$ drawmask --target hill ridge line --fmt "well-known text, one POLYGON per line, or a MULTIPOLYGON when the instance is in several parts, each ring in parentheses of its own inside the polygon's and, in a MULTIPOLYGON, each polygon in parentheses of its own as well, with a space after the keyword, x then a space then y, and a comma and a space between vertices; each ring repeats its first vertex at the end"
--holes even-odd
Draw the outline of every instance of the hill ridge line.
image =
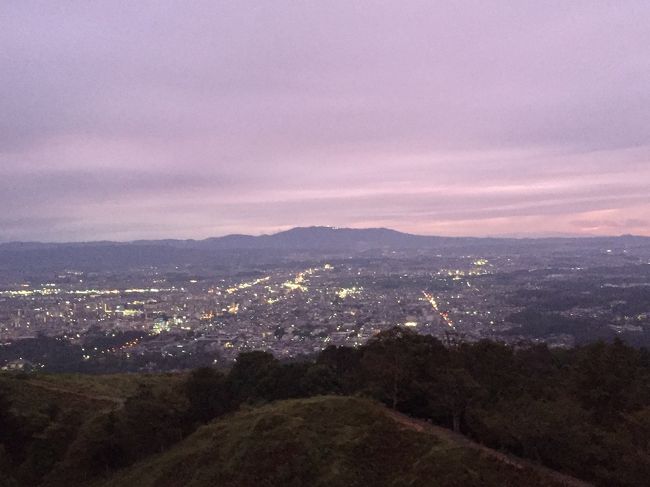
POLYGON ((414 418, 382 405, 387 416, 406 428, 416 431, 420 433, 429 434, 441 440, 458 444, 463 447, 475 450, 497 461, 514 467, 521 470, 526 469, 530 469, 535 471, 541 475, 568 487, 594 487, 594 484, 585 481, 524 459, 503 453, 476 442, 464 435, 456 433, 449 429, 435 425, 426 421, 414 418))

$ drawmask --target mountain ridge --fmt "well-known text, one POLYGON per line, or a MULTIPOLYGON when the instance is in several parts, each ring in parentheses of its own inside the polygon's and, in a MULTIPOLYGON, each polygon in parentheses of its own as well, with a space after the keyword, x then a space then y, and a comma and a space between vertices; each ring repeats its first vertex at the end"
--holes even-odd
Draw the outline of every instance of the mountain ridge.
POLYGON ((457 236, 423 235, 404 232, 384 227, 353 228, 347 227, 315 226, 300 226, 274 233, 256 235, 244 234, 230 234, 200 239, 165 238, 161 239, 139 239, 123 241, 115 240, 100 240, 57 242, 25 241, 12 241, 0 242, 0 249, 5 248, 20 250, 29 250, 50 247, 70 246, 133 245, 163 245, 188 247, 212 244, 240 245, 253 242, 268 244, 277 241, 289 241, 296 238, 310 239, 317 238, 330 238, 335 235, 342 236, 371 237, 381 239, 413 239, 421 242, 446 241, 506 241, 510 242, 527 241, 581 241, 627 239, 650 241, 650 237, 641 235, 575 236, 568 235, 552 236, 457 236))
POLYGON ((334 256, 370 255, 383 256, 395 252, 420 252, 451 255, 489 255, 536 254, 560 251, 580 254, 584 252, 601 253, 608 249, 615 253, 622 253, 637 247, 645 253, 650 252, 650 237, 621 236, 617 237, 518 239, 482 237, 450 237, 415 235, 384 228, 357 229, 324 227, 297 227, 279 233, 256 236, 236 234, 199 240, 187 239, 139 240, 128 242, 105 241, 61 243, 19 242, 0 244, 0 271, 19 273, 39 271, 44 269, 107 270, 148 267, 197 265, 202 268, 213 266, 232 267, 241 264, 280 262, 287 259, 322 258, 334 256))

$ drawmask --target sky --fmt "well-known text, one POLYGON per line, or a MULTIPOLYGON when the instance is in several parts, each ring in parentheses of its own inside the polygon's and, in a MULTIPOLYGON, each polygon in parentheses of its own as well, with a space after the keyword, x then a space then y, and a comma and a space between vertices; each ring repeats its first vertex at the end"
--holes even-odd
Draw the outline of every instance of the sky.
POLYGON ((0 3, 0 241, 131 240, 141 238, 200 238, 236 233, 270 233, 298 226, 387 227, 418 234, 489 236, 650 234, 650 1, 503 1, 338 1, 164 1, 51 1, 5 0, 0 3))

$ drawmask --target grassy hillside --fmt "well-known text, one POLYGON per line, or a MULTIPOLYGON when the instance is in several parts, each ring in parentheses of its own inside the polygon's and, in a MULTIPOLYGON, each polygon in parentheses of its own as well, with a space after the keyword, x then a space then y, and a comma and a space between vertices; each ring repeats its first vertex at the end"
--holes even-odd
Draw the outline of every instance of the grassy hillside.
POLYGON ((63 374, 22 374, 0 373, 0 406, 0 431, 0 486, 37 485, 65 458, 69 447, 87 426, 111 413, 122 409, 127 399, 135 394, 144 386, 155 390, 169 390, 185 378, 183 374, 125 374, 100 376, 63 374))
POLYGON ((144 385, 153 387, 168 388, 184 378, 183 374, 123 374, 101 375, 66 374, 39 374, 19 375, 0 372, 0 390, 4 391, 11 400, 14 409, 26 416, 37 414, 47 407, 54 407, 63 412, 71 411, 84 416, 92 415, 98 412, 121 406, 126 398, 136 393, 139 387, 144 385))
POLYGON ((650 470, 650 353, 617 343, 597 343, 565 352, 535 346, 516 350, 490 341, 447 347, 435 339, 398 328, 382 333, 361 348, 329 347, 313 361, 283 363, 264 351, 243 352, 228 372, 205 367, 183 374, 93 376, 63 375, 0 375, 0 486, 45 487, 104 485, 396 485, 552 485, 567 481, 529 461, 606 487, 646 485, 650 470), (375 403, 351 397, 373 397, 375 403))
POLYGON ((509 464, 448 438, 437 437, 398 422, 383 406, 364 399, 348 397, 323 396, 306 399, 283 401, 229 415, 205 426, 169 450, 142 462, 98 485, 104 487, 139 486, 143 487, 202 486, 368 486, 522 486, 551 486, 563 484, 533 469, 509 464))

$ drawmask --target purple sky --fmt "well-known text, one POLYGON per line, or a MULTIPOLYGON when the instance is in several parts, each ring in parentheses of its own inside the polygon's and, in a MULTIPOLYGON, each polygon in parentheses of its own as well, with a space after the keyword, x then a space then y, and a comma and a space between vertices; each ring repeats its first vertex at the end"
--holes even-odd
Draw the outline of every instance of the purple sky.
POLYGON ((175 237, 200 238, 236 232, 261 234, 303 225, 384 226, 417 233, 449 235, 650 234, 650 1, 601 1, 313 1, 49 1, 7 0, 0 2, 0 240, 43 240, 54 241, 175 237))

